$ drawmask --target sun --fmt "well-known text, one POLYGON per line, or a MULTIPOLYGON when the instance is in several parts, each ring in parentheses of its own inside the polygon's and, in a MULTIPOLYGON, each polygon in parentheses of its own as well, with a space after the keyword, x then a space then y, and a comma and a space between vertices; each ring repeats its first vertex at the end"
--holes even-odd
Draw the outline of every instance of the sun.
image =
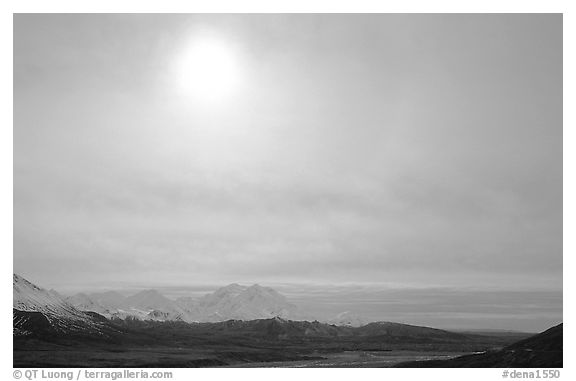
POLYGON ((240 71, 238 58, 232 47, 223 40, 205 37, 196 39, 186 45, 176 63, 176 82, 181 93, 199 100, 212 102, 224 100, 235 93, 240 81, 240 71))

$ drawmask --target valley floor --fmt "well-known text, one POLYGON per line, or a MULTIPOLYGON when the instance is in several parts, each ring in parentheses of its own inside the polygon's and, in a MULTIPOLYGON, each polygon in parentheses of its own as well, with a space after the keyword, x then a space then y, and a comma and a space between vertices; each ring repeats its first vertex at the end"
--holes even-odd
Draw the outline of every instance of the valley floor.
POLYGON ((114 351, 92 350, 36 350, 14 351, 14 367, 100 367, 104 368, 125 367, 136 367, 140 368, 153 367, 157 368, 168 367, 180 368, 189 367, 220 367, 245 368, 315 368, 328 367, 335 368, 342 367, 346 368, 369 367, 391 367, 397 364, 410 361, 444 360, 453 358, 468 353, 450 352, 411 351, 345 351, 338 353, 326 353, 303 357, 304 359, 289 361, 266 361, 266 353, 262 352, 260 357, 262 361, 249 361, 219 356, 207 356, 205 351, 192 350, 188 348, 134 348, 114 351))
POLYGON ((339 353, 324 354, 322 359, 301 360, 284 362, 251 363, 231 365, 227 367, 240 368, 339 368, 382 368, 391 367, 400 363, 415 361, 442 360, 450 359, 469 353, 443 352, 438 353, 415 351, 346 351, 339 353))

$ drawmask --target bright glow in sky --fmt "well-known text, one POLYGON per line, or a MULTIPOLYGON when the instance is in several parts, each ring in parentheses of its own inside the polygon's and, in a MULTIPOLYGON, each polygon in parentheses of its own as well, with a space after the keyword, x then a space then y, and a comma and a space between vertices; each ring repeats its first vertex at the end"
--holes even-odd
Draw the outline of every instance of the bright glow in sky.
POLYGON ((175 58, 175 79, 180 90, 185 95, 192 96, 197 100, 215 102, 222 101, 234 94, 241 80, 240 65, 230 46, 227 46, 225 41, 208 37, 197 37, 183 47, 181 56, 175 58))

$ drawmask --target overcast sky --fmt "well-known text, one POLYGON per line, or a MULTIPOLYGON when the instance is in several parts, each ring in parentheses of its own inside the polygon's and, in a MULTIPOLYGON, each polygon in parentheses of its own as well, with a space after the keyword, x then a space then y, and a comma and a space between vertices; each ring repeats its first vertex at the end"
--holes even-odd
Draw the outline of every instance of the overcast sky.
MULTIPOLYGON (((525 302, 540 309, 534 327, 561 319, 562 259, 562 15, 514 15, 16 15, 14 19, 14 270, 37 284, 58 289, 123 286, 177 287, 239 283, 333 285, 371 284, 383 289, 473 288, 479 292, 547 293, 554 296, 525 302), (235 70, 235 92, 215 101, 182 92, 182 57, 198 37, 224 45, 235 70)), ((492 304, 501 297, 492 293, 492 304)))

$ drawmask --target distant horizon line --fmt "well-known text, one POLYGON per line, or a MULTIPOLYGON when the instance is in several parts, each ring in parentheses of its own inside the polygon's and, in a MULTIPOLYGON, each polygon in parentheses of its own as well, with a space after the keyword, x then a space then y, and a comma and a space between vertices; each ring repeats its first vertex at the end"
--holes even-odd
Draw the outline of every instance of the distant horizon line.
MULTIPOLYGON (((147 290, 195 290, 216 289, 235 284, 242 286, 258 285, 272 288, 276 286, 282 287, 323 288, 333 289, 338 288, 364 288, 371 291, 382 290, 426 290, 485 291, 528 292, 532 291, 563 292, 563 287, 549 286, 541 287, 505 286, 492 284, 483 286, 471 285, 467 286, 445 283, 430 283, 426 284, 411 282, 364 282, 360 281, 332 282, 275 281, 250 281, 246 280, 215 282, 201 282, 187 283, 177 282, 173 284, 159 283, 152 283, 144 284, 139 281, 128 281, 116 280, 110 286, 110 282, 84 282, 83 286, 73 282, 51 282, 50 286, 43 284, 38 286, 49 289, 64 288, 69 290, 74 289, 76 293, 83 292, 99 292, 114 291, 129 292, 147 290)), ((34 278, 22 275, 22 271, 12 273, 18 275, 35 284, 34 278)))

